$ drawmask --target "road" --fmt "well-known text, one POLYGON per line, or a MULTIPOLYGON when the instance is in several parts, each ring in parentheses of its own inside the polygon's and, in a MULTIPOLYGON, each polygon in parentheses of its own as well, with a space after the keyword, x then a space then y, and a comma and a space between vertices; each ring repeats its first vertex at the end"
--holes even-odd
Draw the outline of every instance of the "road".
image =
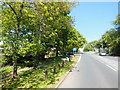
POLYGON ((90 53, 85 53, 81 54, 81 57, 76 65, 73 69, 72 72, 70 72, 64 81, 60 84, 58 88, 118 88, 118 58, 109 56, 99 56, 98 54, 90 53))

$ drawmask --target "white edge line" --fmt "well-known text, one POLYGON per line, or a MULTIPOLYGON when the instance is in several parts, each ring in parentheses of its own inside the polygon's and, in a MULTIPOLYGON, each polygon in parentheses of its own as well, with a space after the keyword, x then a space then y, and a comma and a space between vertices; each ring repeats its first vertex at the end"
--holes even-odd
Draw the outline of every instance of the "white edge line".
POLYGON ((117 72, 117 70, 105 63, 98 60, 100 62, 104 64, 111 69, 117 72))
POLYGON ((58 88, 60 85, 65 79, 69 73, 69 70, 64 77, 57 85, 55 88, 58 88))
POLYGON ((75 67, 76 67, 78 63, 81 59, 81 56, 80 56, 76 64, 75 63, 75 67))
MULTIPOLYGON (((55 88, 58 88, 62 82, 63 82, 70 72, 68 70, 66 74, 61 81, 57 84, 55 88)), ((75 63, 75 67, 77 65, 81 58, 81 56, 80 56, 76 64, 75 63)))
MULTIPOLYGON (((115 71, 116 72, 118 71, 109 65, 105 63, 107 62, 101 62, 100 60, 96 60, 104 64, 108 67, 115 71)), ((102 56, 101 58, 103 58, 102 56)))

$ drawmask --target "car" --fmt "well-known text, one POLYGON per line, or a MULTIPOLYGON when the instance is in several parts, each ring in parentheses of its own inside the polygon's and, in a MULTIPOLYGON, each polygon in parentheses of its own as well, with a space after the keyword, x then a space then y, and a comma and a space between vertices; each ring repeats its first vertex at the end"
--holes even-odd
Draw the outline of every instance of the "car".
POLYGON ((100 52, 99 55, 102 56, 106 56, 106 52, 100 52))

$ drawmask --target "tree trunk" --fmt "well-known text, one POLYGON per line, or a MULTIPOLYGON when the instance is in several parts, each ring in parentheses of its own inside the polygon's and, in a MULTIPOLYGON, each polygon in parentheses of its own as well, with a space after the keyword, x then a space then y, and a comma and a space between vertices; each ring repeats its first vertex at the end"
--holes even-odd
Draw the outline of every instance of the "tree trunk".
POLYGON ((16 78, 18 74, 17 73, 17 59, 16 61, 15 56, 13 56, 13 61, 14 59, 13 66, 13 78, 16 78))
POLYGON ((37 67, 37 59, 35 57, 34 66, 33 64, 33 69, 36 69, 37 67))
POLYGON ((38 65, 39 61, 38 54, 36 57, 35 55, 34 67, 32 68, 36 69, 38 65))
POLYGON ((41 57, 41 60, 45 60, 45 54, 43 54, 39 57, 41 57))
POLYGON ((56 57, 58 57, 58 49, 56 47, 56 57))
MULTIPOLYGON (((8 4, 11 9, 16 16, 17 24, 16 23, 15 35, 16 41, 19 40, 20 24, 22 15, 23 6, 24 0, 20 6, 20 9, 18 15, 17 13, 14 8, 15 7, 11 7, 13 6, 8 4)), ((16 78, 17 74, 18 76, 17 71, 17 58, 14 56, 17 56, 16 53, 17 55, 17 51, 16 51, 19 47, 17 46, 20 46, 15 43, 14 50, 15 50, 13 56, 13 78, 16 78)))

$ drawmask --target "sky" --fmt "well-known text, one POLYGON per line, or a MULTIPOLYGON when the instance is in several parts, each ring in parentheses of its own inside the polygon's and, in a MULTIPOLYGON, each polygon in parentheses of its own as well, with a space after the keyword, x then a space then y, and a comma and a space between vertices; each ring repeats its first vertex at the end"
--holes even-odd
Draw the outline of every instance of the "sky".
POLYGON ((74 23, 76 30, 80 32, 86 39, 89 42, 96 40, 99 40, 104 33, 108 30, 109 30, 114 27, 112 23, 112 21, 114 21, 115 20, 118 13, 118 2, 79 2, 79 4, 73 8, 72 9, 70 14, 73 18, 74 22, 75 21, 74 23))

